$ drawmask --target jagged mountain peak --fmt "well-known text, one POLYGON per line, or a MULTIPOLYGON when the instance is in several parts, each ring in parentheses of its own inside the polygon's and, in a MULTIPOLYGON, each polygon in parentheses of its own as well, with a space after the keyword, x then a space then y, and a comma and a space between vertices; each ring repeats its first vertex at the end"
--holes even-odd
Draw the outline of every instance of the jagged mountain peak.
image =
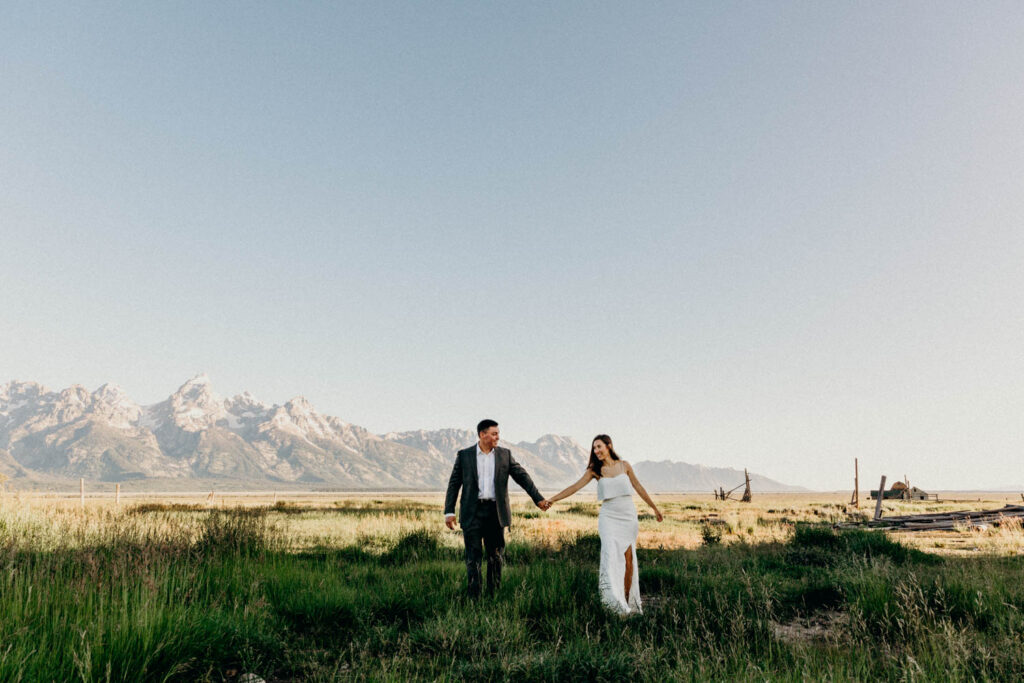
POLYGON ((25 382, 13 380, 0 386, 0 413, 5 413, 9 410, 15 410, 31 402, 36 401, 50 392, 43 386, 34 382, 25 382))
POLYGON ((39 383, 28 381, 12 380, 0 386, 0 399, 27 396, 37 396, 48 393, 48 389, 39 383))
POLYGON ((82 385, 78 384, 74 384, 62 390, 59 394, 59 399, 63 402, 72 402, 80 404, 86 404, 90 402, 91 398, 91 393, 82 385))
POLYGON ((248 412, 253 415, 266 412, 271 406, 259 400, 249 392, 246 391, 235 396, 227 402, 229 411, 238 415, 243 415, 248 412))
POLYGON ((123 388, 116 384, 109 383, 105 383, 90 394, 94 400, 112 404, 117 404, 129 402, 134 403, 130 398, 123 388))
POLYGON ((289 400, 285 405, 289 412, 294 415, 301 415, 316 412, 311 403, 304 397, 300 395, 301 396, 296 396, 289 400))
MULTIPOLYGON (((313 441, 325 440, 332 441, 344 440, 353 427, 340 419, 323 415, 317 412, 311 403, 305 398, 301 396, 296 396, 282 405, 276 405, 269 411, 270 423, 286 431, 299 435, 308 440, 313 441)), ((379 437, 366 433, 363 438, 379 439, 379 437)))
POLYGON ((175 392, 171 396, 172 400, 176 399, 183 402, 206 402, 212 400, 221 401, 220 397, 216 395, 208 379, 200 379, 206 376, 201 374, 198 378, 194 378, 187 381, 175 392))
POLYGON ((133 401, 121 387, 109 383, 103 385, 91 394, 92 404, 91 409, 94 414, 105 419, 113 426, 123 429, 129 429, 136 426, 142 416, 142 408, 133 401))
POLYGON ((206 397, 214 397, 215 395, 212 388, 212 384, 206 374, 199 374, 185 382, 171 397, 180 397, 185 400, 198 401, 206 397))
POLYGON ((166 401, 150 410, 157 421, 165 424, 169 421, 186 432, 197 432, 213 426, 219 421, 225 419, 227 414, 227 402, 222 398, 213 392, 209 378, 203 373, 188 380, 173 394, 166 401))

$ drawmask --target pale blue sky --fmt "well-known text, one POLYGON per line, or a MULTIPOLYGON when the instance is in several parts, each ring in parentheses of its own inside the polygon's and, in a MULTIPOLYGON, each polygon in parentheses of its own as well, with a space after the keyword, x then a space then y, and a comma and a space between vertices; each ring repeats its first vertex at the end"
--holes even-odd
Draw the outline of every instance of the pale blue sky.
POLYGON ((884 473, 931 489, 1024 484, 1024 135, 1024 5, 1017 3, 276 3, 24 3, 0 6, 0 380, 36 380, 55 388, 116 382, 143 404, 161 400, 190 376, 205 371, 224 396, 248 390, 269 403, 303 394, 321 411, 378 431, 472 425, 493 416, 512 441, 556 432, 587 442, 597 432, 609 432, 626 457, 744 467, 787 482, 828 489, 848 488, 855 456, 868 483, 884 473))

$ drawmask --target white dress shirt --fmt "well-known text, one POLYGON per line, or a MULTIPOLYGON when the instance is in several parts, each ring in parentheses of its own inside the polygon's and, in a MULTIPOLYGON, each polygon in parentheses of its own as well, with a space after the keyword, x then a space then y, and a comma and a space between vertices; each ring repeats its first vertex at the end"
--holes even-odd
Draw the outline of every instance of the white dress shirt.
MULTIPOLYGON (((478 482, 478 499, 486 499, 495 500, 494 482, 495 462, 495 448, 489 453, 483 453, 478 442, 476 449, 478 482)), ((454 511, 445 511, 445 517, 455 517, 454 511)))
POLYGON ((483 453, 478 442, 476 450, 478 481, 478 498, 482 500, 495 500, 494 476, 495 470, 495 450, 493 449, 488 453, 483 453))

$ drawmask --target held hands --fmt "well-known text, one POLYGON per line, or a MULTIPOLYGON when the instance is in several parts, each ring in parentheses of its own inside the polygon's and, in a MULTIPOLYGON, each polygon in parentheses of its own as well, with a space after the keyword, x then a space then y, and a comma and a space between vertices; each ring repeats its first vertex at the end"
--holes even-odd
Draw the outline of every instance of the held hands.
POLYGON ((546 499, 536 502, 537 507, 544 511, 549 510, 553 504, 553 503, 546 499))

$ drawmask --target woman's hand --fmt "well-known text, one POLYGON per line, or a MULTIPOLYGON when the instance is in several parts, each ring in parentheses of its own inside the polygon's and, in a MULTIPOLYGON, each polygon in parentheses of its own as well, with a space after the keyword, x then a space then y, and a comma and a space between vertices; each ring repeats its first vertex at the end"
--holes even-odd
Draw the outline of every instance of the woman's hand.
POLYGON ((656 519, 659 523, 663 521, 663 517, 660 511, 659 510, 655 510, 655 515, 656 519))

